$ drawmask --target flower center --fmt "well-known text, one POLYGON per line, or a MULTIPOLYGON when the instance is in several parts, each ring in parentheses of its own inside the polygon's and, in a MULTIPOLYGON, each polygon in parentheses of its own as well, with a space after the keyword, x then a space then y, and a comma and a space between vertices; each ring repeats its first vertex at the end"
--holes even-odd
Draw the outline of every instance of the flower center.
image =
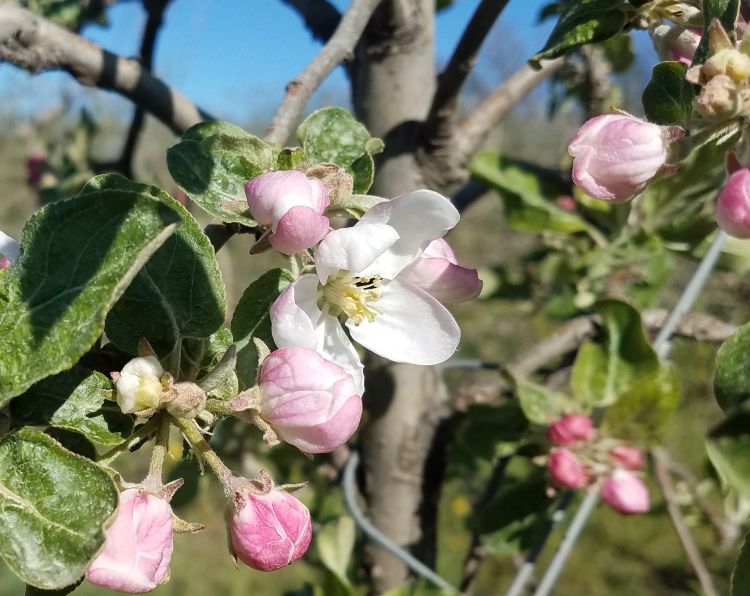
POLYGON ((381 275, 362 277, 352 276, 350 272, 341 270, 329 279, 322 289, 322 302, 327 313, 333 316, 338 316, 343 312, 358 325, 366 319, 371 322, 381 311, 373 305, 380 297, 379 287, 381 282, 381 275))

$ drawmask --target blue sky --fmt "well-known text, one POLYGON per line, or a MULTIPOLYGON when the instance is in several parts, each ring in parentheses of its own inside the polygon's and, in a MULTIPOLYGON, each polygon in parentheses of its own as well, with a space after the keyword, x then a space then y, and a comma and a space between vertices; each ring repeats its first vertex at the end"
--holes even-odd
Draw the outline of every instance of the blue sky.
MULTIPOLYGON (((173 0, 165 15, 165 22, 156 51, 155 72, 214 116, 244 123, 254 114, 269 114, 281 100, 286 82, 300 72, 320 47, 311 38, 297 14, 278 0, 173 0)), ((489 88, 499 83, 510 68, 518 66, 544 43, 553 23, 537 24, 537 15, 545 0, 514 0, 504 11, 484 48, 479 62, 483 81, 489 88)), ((0 96, 15 99, 29 113, 55 104, 62 91, 73 97, 89 98, 90 94, 82 94, 68 76, 60 73, 48 73, 32 77, 10 65, 2 64, 0 68, 0 96)), ((140 2, 126 2, 110 8, 110 27, 88 26, 82 34, 119 55, 131 56, 137 53, 145 15, 140 2)), ((455 0, 452 6, 439 13, 436 23, 437 60, 440 65, 446 62, 479 0, 455 0)), ((346 85, 342 69, 337 69, 320 89, 312 103, 346 103, 346 85)), ((107 99, 102 104, 119 113, 124 103, 107 99)), ((333 0, 342 9, 349 2, 333 0)))

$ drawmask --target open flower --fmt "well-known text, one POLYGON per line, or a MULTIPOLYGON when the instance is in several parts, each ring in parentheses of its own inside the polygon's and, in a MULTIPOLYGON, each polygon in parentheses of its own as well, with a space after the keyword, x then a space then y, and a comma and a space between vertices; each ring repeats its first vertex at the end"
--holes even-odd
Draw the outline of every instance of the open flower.
POLYGON ((245 191, 250 211, 258 223, 271 226, 270 244, 282 253, 291 255, 315 245, 325 236, 330 226, 329 219, 322 214, 329 205, 329 198, 321 181, 316 178, 310 178, 300 171, 291 170, 266 173, 256 177, 245 184, 245 191))
POLYGON ((440 238, 459 221, 459 214, 447 198, 433 191, 420 190, 374 205, 354 227, 331 231, 319 245, 315 254, 316 274, 303 274, 278 297, 271 309, 272 333, 277 346, 299 346, 313 349, 342 366, 351 374, 359 392, 364 388, 362 365, 354 348, 341 327, 339 318, 343 319, 353 339, 368 349, 392 361, 428 365, 444 361, 454 353, 460 337, 460 331, 453 317, 438 300, 400 275, 406 267, 413 263, 433 240, 440 238))
POLYGON ((362 400, 350 375, 340 366, 324 358, 314 351, 306 348, 282 348, 271 353, 263 362, 259 377, 260 401, 259 408, 261 417, 267 422, 281 439, 307 453, 328 453, 346 442, 356 431, 362 415, 362 400))
POLYGON ((119 497, 119 503, 114 520, 105 532, 105 540, 103 548, 90 565, 86 573, 86 580, 95 585, 126 593, 143 593, 151 591, 166 578, 173 550, 172 510, 167 501, 138 488, 123 491, 119 497))
POLYGON ((19 251, 19 243, 12 238, 1 231, 0 232, 0 260, 2 263, 0 269, 5 268, 16 259, 19 251))

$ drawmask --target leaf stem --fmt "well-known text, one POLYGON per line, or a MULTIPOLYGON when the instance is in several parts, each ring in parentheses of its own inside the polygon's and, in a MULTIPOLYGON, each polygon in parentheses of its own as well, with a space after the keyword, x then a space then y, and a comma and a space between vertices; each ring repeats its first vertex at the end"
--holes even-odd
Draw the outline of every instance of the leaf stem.
POLYGON ((129 438, 119 445, 101 455, 97 459, 97 463, 104 465, 108 465, 123 453, 130 450, 133 447, 141 440, 148 436, 152 433, 157 430, 159 420, 154 418, 144 424, 135 431, 129 438))

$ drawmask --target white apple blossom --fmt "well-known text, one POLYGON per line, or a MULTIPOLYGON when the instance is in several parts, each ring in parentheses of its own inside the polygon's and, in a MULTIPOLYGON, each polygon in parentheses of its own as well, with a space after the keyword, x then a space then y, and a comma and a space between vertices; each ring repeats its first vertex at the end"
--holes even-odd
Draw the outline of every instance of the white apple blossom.
POLYGON ((433 240, 440 238, 458 222, 459 214, 447 198, 433 191, 419 190, 373 206, 354 227, 331 231, 321 242, 315 254, 316 274, 304 274, 279 296, 271 310, 273 339, 279 347, 298 346, 313 349, 342 366, 351 374, 360 392, 364 385, 361 362, 354 347, 341 326, 342 319, 354 340, 368 349, 393 361, 429 365, 445 361, 455 352, 461 333, 452 316, 441 303, 421 288, 398 276, 404 269, 416 260, 433 240))
POLYGON ((151 408, 155 408, 159 406, 164 389, 161 380, 164 370, 155 356, 147 356, 134 358, 128 362, 118 374, 113 374, 117 392, 117 401, 123 413, 132 413, 151 408))

